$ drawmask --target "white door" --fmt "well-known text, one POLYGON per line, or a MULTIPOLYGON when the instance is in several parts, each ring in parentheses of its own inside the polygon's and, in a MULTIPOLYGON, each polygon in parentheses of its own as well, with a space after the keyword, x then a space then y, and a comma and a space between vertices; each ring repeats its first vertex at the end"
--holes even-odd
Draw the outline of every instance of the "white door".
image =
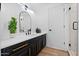
POLYGON ((78 47, 78 41, 77 43, 78 39, 78 22, 77 15, 78 17, 77 12, 77 4, 69 4, 69 11, 68 9, 69 13, 69 49, 71 54, 73 55, 77 55, 78 49, 77 51, 78 47))
POLYGON ((66 47, 65 42, 66 44, 65 39, 65 29, 64 22, 65 24, 64 19, 65 21, 64 16, 64 4, 58 3, 60 4, 56 3, 58 4, 53 4, 52 7, 51 6, 48 10, 48 28, 49 30, 47 36, 47 47, 56 48, 57 49, 66 50, 66 47))

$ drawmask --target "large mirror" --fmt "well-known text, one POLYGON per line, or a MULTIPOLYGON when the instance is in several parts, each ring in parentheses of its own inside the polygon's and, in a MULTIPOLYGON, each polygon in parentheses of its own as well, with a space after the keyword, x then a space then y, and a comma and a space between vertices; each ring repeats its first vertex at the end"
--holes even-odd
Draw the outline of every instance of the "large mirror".
POLYGON ((23 32, 28 33, 26 32, 31 31, 31 16, 27 13, 29 12, 21 11, 19 15, 19 28, 20 32, 23 32))

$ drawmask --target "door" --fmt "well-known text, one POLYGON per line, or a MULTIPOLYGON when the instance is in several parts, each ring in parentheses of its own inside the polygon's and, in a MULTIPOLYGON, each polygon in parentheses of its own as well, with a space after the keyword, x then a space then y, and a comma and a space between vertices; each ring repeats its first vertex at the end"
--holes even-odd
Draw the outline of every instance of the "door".
POLYGON ((65 39, 65 27, 64 22, 65 24, 64 19, 65 21, 64 16, 64 4, 58 3, 57 4, 53 4, 48 10, 48 31, 49 29, 47 36, 47 47, 56 48, 57 49, 66 50, 66 47, 65 42, 66 44, 65 39))
POLYGON ((73 55, 77 55, 78 49, 78 41, 77 43, 78 39, 78 22, 77 15, 78 17, 77 12, 77 4, 72 3, 74 4, 69 4, 69 10, 68 8, 69 14, 69 49, 71 54, 73 55))

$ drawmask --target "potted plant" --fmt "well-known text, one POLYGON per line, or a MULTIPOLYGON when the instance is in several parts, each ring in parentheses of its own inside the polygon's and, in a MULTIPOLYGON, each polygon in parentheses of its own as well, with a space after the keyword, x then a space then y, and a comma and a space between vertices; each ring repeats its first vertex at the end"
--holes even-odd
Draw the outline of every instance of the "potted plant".
POLYGON ((16 32, 17 26, 17 22, 15 17, 11 17, 11 19, 8 26, 8 30, 9 30, 12 37, 13 37, 16 32))

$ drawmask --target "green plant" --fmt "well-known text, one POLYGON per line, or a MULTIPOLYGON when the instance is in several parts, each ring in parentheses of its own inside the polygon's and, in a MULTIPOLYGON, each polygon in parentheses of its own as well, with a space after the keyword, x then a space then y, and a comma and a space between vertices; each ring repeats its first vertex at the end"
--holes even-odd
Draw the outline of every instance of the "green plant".
POLYGON ((17 22, 15 17, 11 17, 11 21, 9 22, 8 29, 12 35, 13 32, 14 33, 16 33, 17 26, 17 22))

